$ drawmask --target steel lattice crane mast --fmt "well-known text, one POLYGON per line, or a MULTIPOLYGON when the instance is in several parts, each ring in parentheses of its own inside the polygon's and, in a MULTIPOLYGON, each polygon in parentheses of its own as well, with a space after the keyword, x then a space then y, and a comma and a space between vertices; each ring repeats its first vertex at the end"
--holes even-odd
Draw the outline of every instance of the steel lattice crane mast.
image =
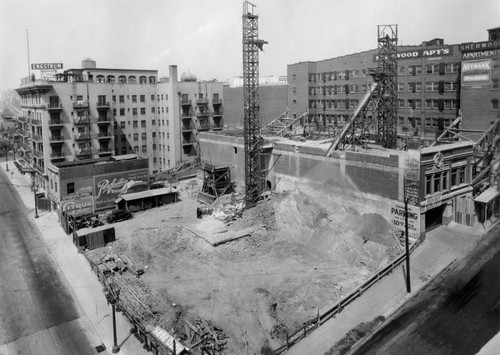
POLYGON ((373 78, 374 82, 337 138, 329 148, 326 155, 330 156, 335 150, 344 145, 361 144, 374 138, 384 147, 392 149, 396 148, 397 138, 397 78, 398 74, 397 59, 397 44, 398 40, 397 25, 378 25, 378 44, 377 59, 378 67, 368 71, 373 78))
POLYGON ((262 174, 261 162, 262 138, 260 134, 261 124, 260 120, 259 85, 259 50, 263 50, 263 46, 267 42, 258 38, 258 17, 256 13, 256 6, 245 0, 243 7, 243 14, 242 18, 243 26, 243 88, 244 110, 244 136, 245 158, 245 208, 249 208, 255 205, 259 197, 264 185, 264 178, 262 174))

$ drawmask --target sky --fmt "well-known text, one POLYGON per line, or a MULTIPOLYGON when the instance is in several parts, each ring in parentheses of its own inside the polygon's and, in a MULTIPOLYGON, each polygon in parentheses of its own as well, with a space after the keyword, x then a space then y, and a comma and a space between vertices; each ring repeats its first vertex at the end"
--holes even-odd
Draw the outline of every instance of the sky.
MULTIPOLYGON (((28 34, 30 63, 63 63, 65 69, 81 67, 81 61, 86 58, 93 58, 101 68, 141 69, 157 69, 160 76, 168 76, 168 65, 177 65, 179 74, 190 71, 201 80, 230 80, 242 74, 242 15, 243 1, 239 0, 0 0, 0 90, 13 89, 20 85, 20 79, 28 75, 28 34)), ((397 24, 400 45, 415 45, 434 38, 443 38, 446 44, 487 41, 487 29, 500 27, 500 0, 254 0, 259 18, 259 37, 269 42, 260 55, 260 76, 286 75, 287 65, 303 61, 315 61, 377 48, 377 25, 397 24)))

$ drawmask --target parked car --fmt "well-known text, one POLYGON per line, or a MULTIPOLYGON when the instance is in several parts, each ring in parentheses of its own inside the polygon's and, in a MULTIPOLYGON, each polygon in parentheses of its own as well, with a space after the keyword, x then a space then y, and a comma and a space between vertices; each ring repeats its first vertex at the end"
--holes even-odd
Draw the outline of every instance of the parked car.
POLYGON ((120 221, 126 220, 132 217, 132 214, 125 210, 117 209, 112 211, 110 211, 112 212, 108 215, 107 220, 108 223, 112 223, 120 221))

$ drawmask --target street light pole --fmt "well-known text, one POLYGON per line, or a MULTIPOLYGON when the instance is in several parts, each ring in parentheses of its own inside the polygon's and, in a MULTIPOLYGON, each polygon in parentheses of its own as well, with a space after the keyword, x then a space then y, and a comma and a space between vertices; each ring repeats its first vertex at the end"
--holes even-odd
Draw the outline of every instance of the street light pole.
POLYGON ((406 280, 407 292, 409 293, 411 292, 410 271, 410 262, 409 241, 409 237, 408 216, 408 200, 405 195, 405 237, 406 259, 406 280))
POLYGON ((32 174, 33 182, 32 181, 33 185, 34 199, 35 205, 35 214, 34 218, 39 218, 38 212, 37 199, 37 189, 36 178, 35 173, 32 174))
POLYGON ((7 173, 9 171, 8 160, 8 148, 5 148, 6 156, 6 169, 7 173))
POLYGON ((120 348, 117 342, 116 325, 115 306, 118 300, 119 296, 119 290, 116 292, 106 291, 106 296, 107 300, 112 306, 112 310, 113 332, 113 340, 112 353, 114 354, 119 352, 120 348))

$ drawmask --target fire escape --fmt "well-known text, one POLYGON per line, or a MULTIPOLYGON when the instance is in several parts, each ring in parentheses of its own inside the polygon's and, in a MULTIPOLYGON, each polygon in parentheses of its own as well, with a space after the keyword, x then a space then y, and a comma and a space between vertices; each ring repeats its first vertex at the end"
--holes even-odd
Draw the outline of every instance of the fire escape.
POLYGON ((264 179, 262 175, 261 163, 262 139, 260 135, 260 128, 261 124, 260 120, 259 87, 259 50, 263 50, 263 45, 267 42, 258 38, 258 15, 256 15, 256 6, 245 0, 243 7, 243 87, 244 109, 244 136, 245 158, 245 207, 249 208, 255 205, 258 199, 264 183, 264 179))

